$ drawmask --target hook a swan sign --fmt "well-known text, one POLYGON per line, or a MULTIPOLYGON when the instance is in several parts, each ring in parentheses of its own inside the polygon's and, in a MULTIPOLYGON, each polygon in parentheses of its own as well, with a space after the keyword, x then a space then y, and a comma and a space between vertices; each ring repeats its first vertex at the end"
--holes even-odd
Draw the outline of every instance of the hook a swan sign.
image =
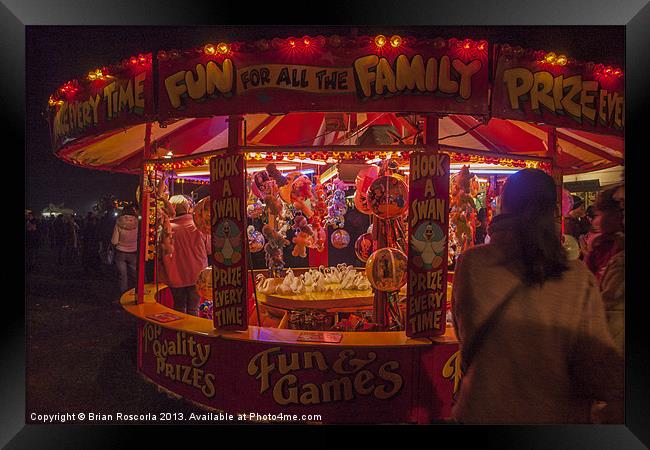
POLYGON ((244 237, 246 226, 245 202, 246 194, 244 181, 245 175, 243 153, 227 153, 210 158, 210 180, 211 238, 213 262, 212 279, 213 293, 213 317, 215 328, 222 330, 246 330, 248 326, 247 294, 248 290, 247 279, 246 250, 244 237))

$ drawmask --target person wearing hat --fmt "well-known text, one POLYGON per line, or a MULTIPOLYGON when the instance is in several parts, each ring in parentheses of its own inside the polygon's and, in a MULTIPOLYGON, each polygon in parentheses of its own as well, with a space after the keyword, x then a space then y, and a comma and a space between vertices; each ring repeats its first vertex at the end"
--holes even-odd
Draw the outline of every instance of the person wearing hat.
POLYGON ((579 242, 581 236, 589 232, 590 228, 590 223, 587 217, 584 201, 578 195, 572 195, 573 205, 564 222, 564 234, 571 235, 579 242))

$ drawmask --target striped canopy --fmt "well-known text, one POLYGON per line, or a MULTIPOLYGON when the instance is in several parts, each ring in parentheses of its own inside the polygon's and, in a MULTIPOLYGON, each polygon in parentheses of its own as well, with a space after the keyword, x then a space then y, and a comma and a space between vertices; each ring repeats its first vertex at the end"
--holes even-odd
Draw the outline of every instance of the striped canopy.
MULTIPOLYGON (((397 132, 396 143, 414 144, 418 129, 415 116, 390 113, 357 113, 354 131, 327 131, 327 119, 332 113, 307 112, 281 115, 251 114, 245 116, 246 146, 306 146, 325 147, 333 145, 355 145, 359 136, 373 125, 392 125, 397 132)), ((548 147, 548 134, 550 127, 512 120, 492 118, 486 125, 469 115, 449 115, 439 120, 439 134, 440 144, 456 150, 482 151, 522 157, 528 156, 551 157, 548 147)), ((68 162, 90 168, 119 172, 136 173, 141 170, 143 162, 146 124, 136 126, 77 141, 58 151, 57 156, 68 162)), ((179 120, 162 128, 157 122, 151 124, 151 141, 159 157, 171 152, 174 157, 197 155, 227 147, 228 124, 226 115, 208 118, 192 118, 179 120)), ((564 128, 556 128, 558 147, 558 166, 567 174, 583 173, 624 164, 624 138, 564 128)), ((345 114, 344 123, 349 126, 350 116, 345 114)))

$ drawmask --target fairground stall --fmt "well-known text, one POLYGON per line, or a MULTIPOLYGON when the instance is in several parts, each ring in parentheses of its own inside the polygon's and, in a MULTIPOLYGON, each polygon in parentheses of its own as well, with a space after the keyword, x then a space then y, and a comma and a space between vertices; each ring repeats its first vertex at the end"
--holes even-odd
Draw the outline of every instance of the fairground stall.
POLYGON ((216 42, 183 51, 169 50, 135 56, 114 65, 94 69, 83 78, 65 83, 50 99, 50 127, 57 157, 87 168, 140 174, 141 223, 138 286, 121 297, 123 308, 138 318, 138 367, 141 375, 164 390, 206 407, 231 413, 285 414, 298 421, 333 423, 427 423, 447 419, 460 382, 460 359, 450 315, 450 292, 456 258, 466 248, 485 242, 487 225, 497 211, 499 191, 506 177, 523 167, 537 167, 555 175, 560 204, 562 175, 623 165, 623 75, 621 69, 576 61, 563 55, 479 41, 379 34, 374 36, 315 36, 263 39, 253 42, 216 42), (199 318, 174 311, 170 291, 159 278, 158 260, 175 255, 167 199, 175 193, 191 194, 196 201, 193 216, 197 228, 211 237, 211 265, 197 276, 196 288, 202 297, 199 318))

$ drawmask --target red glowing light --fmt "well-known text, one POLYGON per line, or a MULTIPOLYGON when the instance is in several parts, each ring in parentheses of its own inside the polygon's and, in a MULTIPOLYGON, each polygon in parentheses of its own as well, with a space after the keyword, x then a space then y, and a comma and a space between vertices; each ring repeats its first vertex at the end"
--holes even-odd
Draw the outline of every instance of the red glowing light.
POLYGON ((484 40, 482 40, 478 43, 477 48, 479 51, 483 51, 487 49, 487 42, 484 40))
POLYGON ((135 65, 136 63, 137 65, 138 59, 134 56, 130 58, 130 63, 135 65))
POLYGON ((311 40, 310 38, 306 36, 307 37, 303 37, 303 44, 307 47, 311 45, 311 40))
POLYGON ((468 50, 472 47, 472 43, 471 40, 467 39, 463 42, 463 48, 467 50, 468 50))

